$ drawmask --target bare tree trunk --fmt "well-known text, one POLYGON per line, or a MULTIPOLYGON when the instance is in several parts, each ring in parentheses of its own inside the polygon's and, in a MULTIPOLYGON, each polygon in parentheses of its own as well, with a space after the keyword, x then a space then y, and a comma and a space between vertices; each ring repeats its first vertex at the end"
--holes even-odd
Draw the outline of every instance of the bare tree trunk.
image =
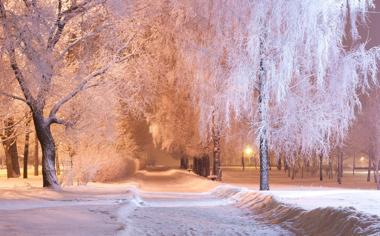
POLYGON ((24 149, 23 169, 23 178, 28 178, 28 161, 29 151, 29 147, 30 125, 31 119, 29 118, 27 118, 26 123, 26 129, 24 149))
POLYGON ((379 171, 379 161, 377 158, 375 165, 375 170, 377 182, 376 181, 377 190, 380 190, 380 186, 379 171))
POLYGON ((280 170, 282 169, 282 165, 281 158, 280 156, 277 163, 277 169, 280 170))
POLYGON ((295 166, 297 165, 293 164, 292 167, 292 175, 291 179, 294 180, 295 176, 295 166))
POLYGON ((16 178, 18 177, 16 173, 15 173, 13 168, 12 159, 9 152, 9 146, 8 148, 5 144, 4 146, 6 162, 7 176, 7 178, 16 178))
POLYGON ((242 171, 245 171, 245 167, 244 156, 244 151, 242 154, 241 161, 242 167, 242 171))
POLYGON ((12 162, 13 169, 17 176, 18 178, 21 175, 20 168, 18 152, 17 147, 17 143, 16 138, 9 147, 9 151, 12 162))
POLYGON ((20 176, 20 169, 18 157, 17 144, 17 139, 15 131, 15 123, 12 117, 8 117, 4 122, 4 135, 1 135, 5 153, 6 159, 7 173, 7 177, 10 178, 16 178, 20 176))
POLYGON ((34 176, 38 176, 39 174, 39 159, 38 155, 39 143, 38 138, 36 133, 35 135, 34 152, 34 176))
POLYGON ((373 172, 374 181, 376 184, 378 179, 377 178, 377 174, 375 170, 376 170, 376 162, 375 164, 376 160, 376 158, 377 157, 373 156, 373 160, 372 164, 373 172))
POLYGON ((333 177, 333 171, 332 162, 332 158, 330 154, 329 159, 328 175, 329 179, 332 179, 333 177))
POLYGON ((285 174, 288 169, 288 163, 286 159, 286 157, 284 157, 284 168, 285 174))
POLYGON ((205 171, 205 177, 209 176, 210 174, 210 159, 208 154, 205 154, 203 158, 205 171))
POLYGON ((344 154, 343 150, 342 150, 340 158, 340 177, 343 178, 343 173, 344 171, 343 166, 344 168, 343 164, 344 158, 344 154))
POLYGON ((342 183, 341 176, 342 178, 341 169, 342 167, 341 162, 343 157, 343 153, 341 148, 338 148, 337 163, 337 169, 338 167, 337 176, 337 181, 340 185, 342 183))
POLYGON ((57 175, 60 175, 61 173, 60 165, 59 160, 59 156, 57 152, 56 153, 56 169, 57 175))
POLYGON ((35 125, 36 133, 41 145, 42 153, 42 165, 43 183, 43 187, 51 187, 59 191, 60 187, 58 183, 55 167, 56 149, 55 143, 50 129, 50 124, 44 120, 42 111, 33 111, 33 120, 35 125))
POLYGON ((215 175, 217 176, 217 180, 221 180, 221 172, 220 165, 221 161, 220 158, 221 154, 220 133, 219 127, 216 124, 214 113, 213 111, 212 118, 212 130, 213 148, 213 175, 215 175))
POLYGON ((321 153, 319 156, 319 163, 320 161, 319 165, 320 179, 320 181, 323 181, 323 156, 321 153))
POLYGON ((367 182, 370 182, 371 176, 371 167, 372 155, 372 151, 370 150, 368 154, 368 171, 367 178, 367 182))

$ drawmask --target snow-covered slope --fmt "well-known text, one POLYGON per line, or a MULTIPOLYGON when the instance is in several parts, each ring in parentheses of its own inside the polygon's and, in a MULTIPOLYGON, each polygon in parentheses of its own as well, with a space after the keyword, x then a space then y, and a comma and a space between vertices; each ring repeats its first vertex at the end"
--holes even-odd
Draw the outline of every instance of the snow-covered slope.
MULTIPOLYGON (((307 203, 308 209, 303 208, 302 200, 298 199, 298 205, 291 201, 287 202, 287 199, 286 194, 282 195, 278 192, 264 192, 253 191, 248 189, 226 185, 222 185, 213 190, 212 194, 225 199, 230 199, 235 201, 236 206, 248 209, 254 213, 254 218, 273 224, 278 224, 292 232, 298 235, 380 235, 380 219, 379 215, 374 215, 359 211, 352 207, 334 207, 334 202, 329 201, 320 194, 320 202, 329 207, 320 207, 316 201, 314 207, 307 203)), ((350 196, 341 194, 341 201, 350 196)), ((299 197, 302 198, 302 193, 298 190, 299 197)), ((302 191, 307 194, 308 192, 302 191)), ((374 206, 375 208, 380 206, 374 206)))

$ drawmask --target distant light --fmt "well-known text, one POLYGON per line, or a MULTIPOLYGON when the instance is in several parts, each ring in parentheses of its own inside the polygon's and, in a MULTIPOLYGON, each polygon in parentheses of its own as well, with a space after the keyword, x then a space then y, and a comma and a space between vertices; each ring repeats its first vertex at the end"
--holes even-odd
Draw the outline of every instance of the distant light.
POLYGON ((253 151, 253 150, 248 144, 244 150, 245 155, 249 157, 252 155, 253 151))
POLYGON ((364 162, 365 158, 363 156, 360 158, 360 162, 364 162))

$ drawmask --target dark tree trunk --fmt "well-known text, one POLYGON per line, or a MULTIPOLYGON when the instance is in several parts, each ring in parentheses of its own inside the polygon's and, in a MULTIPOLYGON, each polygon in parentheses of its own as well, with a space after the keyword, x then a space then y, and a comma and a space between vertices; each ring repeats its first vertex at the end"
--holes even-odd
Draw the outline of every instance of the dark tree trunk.
POLYGON ((7 172, 7 178, 15 178, 19 177, 15 172, 13 167, 12 160, 11 155, 10 157, 9 147, 8 147, 4 145, 5 155, 7 172))
POLYGON ((205 156, 207 157, 207 176, 211 175, 211 170, 210 166, 211 162, 210 164, 210 159, 209 155, 205 156))
POLYGON ((284 160, 284 168, 285 174, 288 169, 288 163, 285 157, 284 160))
POLYGON ((41 110, 33 113, 33 119, 38 139, 39 139, 42 151, 42 167, 43 183, 43 187, 51 187, 54 189, 60 189, 57 178, 56 173, 55 167, 56 149, 55 143, 50 129, 50 125, 44 120, 41 110))
POLYGON ((355 174, 355 166, 356 162, 355 161, 356 157, 356 153, 354 153, 353 160, 353 170, 352 171, 354 177, 355 174))
POLYGON ((242 154, 241 161, 242 167, 242 171, 245 171, 245 166, 244 155, 244 151, 242 154))
POLYGON ((220 168, 221 160, 220 161, 221 153, 220 132, 219 128, 216 123, 214 113, 212 115, 212 129, 213 149, 213 175, 216 175, 218 180, 221 180, 221 172, 220 168))
POLYGON ((368 154, 368 171, 367 178, 367 182, 370 182, 371 176, 371 169, 372 155, 372 151, 370 150, 368 154))
POLYGON ((277 169, 280 170, 282 169, 282 166, 281 157, 279 157, 277 165, 277 169))
POLYGON ((7 177, 10 178, 16 178, 20 176, 20 169, 18 156, 17 145, 17 140, 15 130, 15 126, 14 128, 15 123, 12 117, 8 118, 4 121, 4 135, 2 135, 2 141, 5 153, 7 170, 7 177))
POLYGON ((295 167, 296 167, 294 163, 292 166, 292 175, 291 179, 294 180, 295 176, 295 167))
POLYGON ((180 160, 180 169, 187 169, 188 168, 187 163, 187 157, 182 156, 180 160))
POLYGON ((39 159, 38 155, 39 143, 38 138, 36 133, 35 137, 34 150, 34 176, 38 176, 39 174, 39 159))
POLYGON ((333 178, 332 167, 332 158, 330 154, 329 158, 328 167, 328 178, 331 179, 333 178))
POLYGON ((204 155, 202 159, 203 159, 204 175, 202 176, 206 177, 210 175, 210 160, 209 155, 204 155))
POLYGON ((197 174, 197 170, 196 172, 197 168, 197 161, 195 157, 193 157, 193 172, 197 174))
POLYGON ((344 160, 344 152, 342 152, 340 164, 341 164, 340 172, 341 176, 341 178, 343 178, 344 170, 344 162, 343 164, 344 160))
POLYGON ((12 162, 13 169, 17 176, 18 178, 21 175, 20 168, 18 152, 17 147, 17 143, 15 139, 14 142, 10 145, 9 150, 12 162))
POLYGON ((341 170, 342 166, 341 164, 343 156, 343 152, 342 152, 341 148, 338 149, 337 162, 338 171, 337 176, 337 181, 340 185, 342 183, 341 176, 342 178, 341 174, 341 170))
POLYGON ((375 163, 375 174, 376 178, 378 181, 376 182, 377 190, 380 190, 380 186, 379 171, 379 160, 377 159, 375 163))
POLYGON ((55 160, 56 166, 56 171, 57 175, 60 175, 61 173, 60 165, 59 160, 59 156, 57 150, 56 152, 56 162, 55 160))
POLYGON ((320 162, 319 165, 320 179, 320 181, 323 181, 323 155, 321 154, 320 153, 319 158, 320 159, 319 162, 320 162))
POLYGON ((26 122, 26 131, 25 138, 24 151, 23 168, 23 178, 28 178, 28 165, 29 149, 29 145, 30 127, 30 123, 31 121, 29 117, 26 122))
POLYGON ((376 170, 376 160, 374 155, 373 157, 372 166, 373 172, 374 182, 377 183, 377 174, 375 170, 376 170))

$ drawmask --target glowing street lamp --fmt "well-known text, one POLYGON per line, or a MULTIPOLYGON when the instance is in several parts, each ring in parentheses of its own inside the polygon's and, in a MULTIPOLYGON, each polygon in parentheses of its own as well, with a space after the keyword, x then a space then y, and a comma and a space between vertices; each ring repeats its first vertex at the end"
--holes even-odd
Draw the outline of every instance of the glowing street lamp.
POLYGON ((248 144, 244 150, 244 154, 248 157, 251 157, 253 152, 253 150, 248 144))
POLYGON ((244 150, 243 149, 242 156, 242 169, 244 172, 245 168, 245 162, 244 158, 245 156, 249 158, 250 157, 251 157, 253 153, 253 150, 248 144, 244 150))

